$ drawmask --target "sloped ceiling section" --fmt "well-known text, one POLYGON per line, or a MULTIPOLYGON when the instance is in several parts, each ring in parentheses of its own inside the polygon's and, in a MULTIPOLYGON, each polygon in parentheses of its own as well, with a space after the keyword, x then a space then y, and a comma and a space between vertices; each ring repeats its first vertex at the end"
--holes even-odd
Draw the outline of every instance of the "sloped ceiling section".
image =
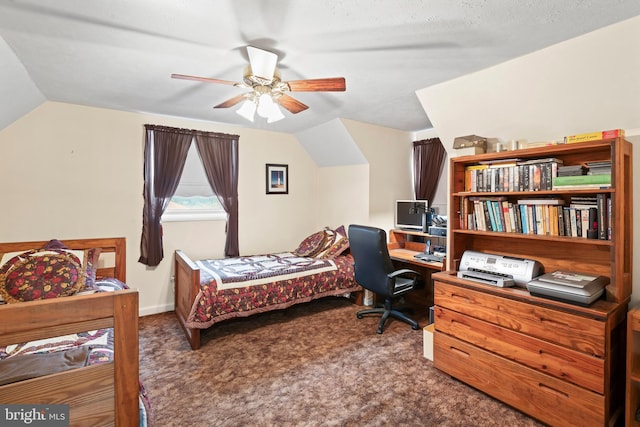
POLYGON ((0 81, 11 83, 0 85, 0 97, 3 101, 0 104, 0 129, 3 129, 25 114, 37 107, 46 100, 44 96, 33 82, 26 70, 4 39, 0 37, 0 58, 2 58, 2 65, 0 68, 0 81))
POLYGON ((513 139, 534 142, 562 139, 566 135, 620 128, 628 130, 640 128, 640 43, 640 17, 636 17, 487 69, 417 91, 417 95, 445 146, 451 148, 455 137, 472 134, 508 141, 513 139))
POLYGON ((345 166, 347 165, 366 164, 367 160, 356 144, 340 119, 335 119, 325 123, 295 134, 300 143, 319 167, 345 166))

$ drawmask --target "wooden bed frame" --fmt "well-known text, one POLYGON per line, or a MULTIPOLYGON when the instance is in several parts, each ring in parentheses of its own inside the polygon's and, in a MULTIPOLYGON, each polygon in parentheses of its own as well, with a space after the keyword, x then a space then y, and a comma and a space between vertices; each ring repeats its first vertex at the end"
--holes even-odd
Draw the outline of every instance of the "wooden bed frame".
MULTIPOLYGON (((0 401, 4 404, 69 404, 70 425, 89 426, 113 425, 120 426, 139 426, 138 293, 135 289, 113 292, 108 292, 4 305, 0 306, 0 346, 103 328, 114 328, 114 362, 89 366, 0 386, 0 401)), ((62 240, 63 244, 72 249, 102 248, 102 252, 97 273, 98 277, 114 277, 125 283, 126 276, 126 238, 96 238, 91 239, 62 240), (101 265, 105 259, 114 265, 106 266, 101 265)), ((45 247, 47 241, 0 243, 0 253, 19 251, 45 247)))
POLYGON ((180 250, 176 250, 174 259, 175 265, 174 287, 175 311, 179 324, 183 331, 192 349, 196 350, 200 348, 200 329, 187 327, 186 323, 192 307, 200 288, 200 270, 190 258, 180 250))
MULTIPOLYGON (((199 349, 201 344, 201 329, 187 327, 186 323, 191 310, 197 296, 200 290, 200 269, 185 253, 180 250, 176 250, 174 259, 175 265, 174 289, 175 303, 175 313, 179 323, 192 349, 195 350, 199 349)), ((363 292, 359 291, 352 294, 351 300, 358 305, 363 305, 363 292)))

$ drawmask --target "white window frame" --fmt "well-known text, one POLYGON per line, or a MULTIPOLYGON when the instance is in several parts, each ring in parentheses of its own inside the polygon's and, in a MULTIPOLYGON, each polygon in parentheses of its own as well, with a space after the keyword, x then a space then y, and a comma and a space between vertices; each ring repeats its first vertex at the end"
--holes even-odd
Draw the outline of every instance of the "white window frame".
MULTIPOLYGON (((195 209, 165 210, 161 218, 161 223, 168 222, 201 221, 226 221, 228 215, 221 206, 221 210, 205 209, 195 209)), ((185 166, 192 165, 196 163, 203 169, 203 177, 204 181, 203 185, 209 186, 206 176, 194 143, 189 148, 189 154, 185 166)))

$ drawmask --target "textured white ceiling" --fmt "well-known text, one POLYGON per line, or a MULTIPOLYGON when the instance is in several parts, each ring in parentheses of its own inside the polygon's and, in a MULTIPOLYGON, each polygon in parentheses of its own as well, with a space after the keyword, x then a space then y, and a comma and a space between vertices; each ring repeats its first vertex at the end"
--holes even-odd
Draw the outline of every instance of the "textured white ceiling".
POLYGON ((294 97, 311 108, 294 116, 285 111, 286 119, 273 124, 256 120, 252 127, 297 133, 340 117, 410 131, 432 127, 414 91, 479 70, 640 14, 639 0, 429 0, 294 0, 119 0, 103 1, 71 0, 0 0, 0 96, 0 129, 45 99, 129 111, 144 112, 249 126, 233 109, 212 109, 214 105, 243 92, 237 87, 171 79, 171 72, 240 81, 247 62, 245 47, 251 45, 277 52, 283 80, 344 76, 348 84, 346 93, 293 93, 294 97))

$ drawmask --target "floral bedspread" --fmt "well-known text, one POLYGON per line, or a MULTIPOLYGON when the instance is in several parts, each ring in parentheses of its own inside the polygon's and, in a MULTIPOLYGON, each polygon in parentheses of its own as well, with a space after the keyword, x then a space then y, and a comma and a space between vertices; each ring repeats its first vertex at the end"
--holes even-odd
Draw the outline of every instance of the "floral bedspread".
POLYGON ((346 294, 362 289, 355 281, 352 256, 348 254, 329 259, 298 257, 290 253, 251 256, 227 259, 198 261, 201 277, 201 288, 196 298, 186 323, 188 328, 207 328, 217 322, 234 317, 244 317, 255 313, 285 308, 298 303, 307 302, 321 297, 346 294))

